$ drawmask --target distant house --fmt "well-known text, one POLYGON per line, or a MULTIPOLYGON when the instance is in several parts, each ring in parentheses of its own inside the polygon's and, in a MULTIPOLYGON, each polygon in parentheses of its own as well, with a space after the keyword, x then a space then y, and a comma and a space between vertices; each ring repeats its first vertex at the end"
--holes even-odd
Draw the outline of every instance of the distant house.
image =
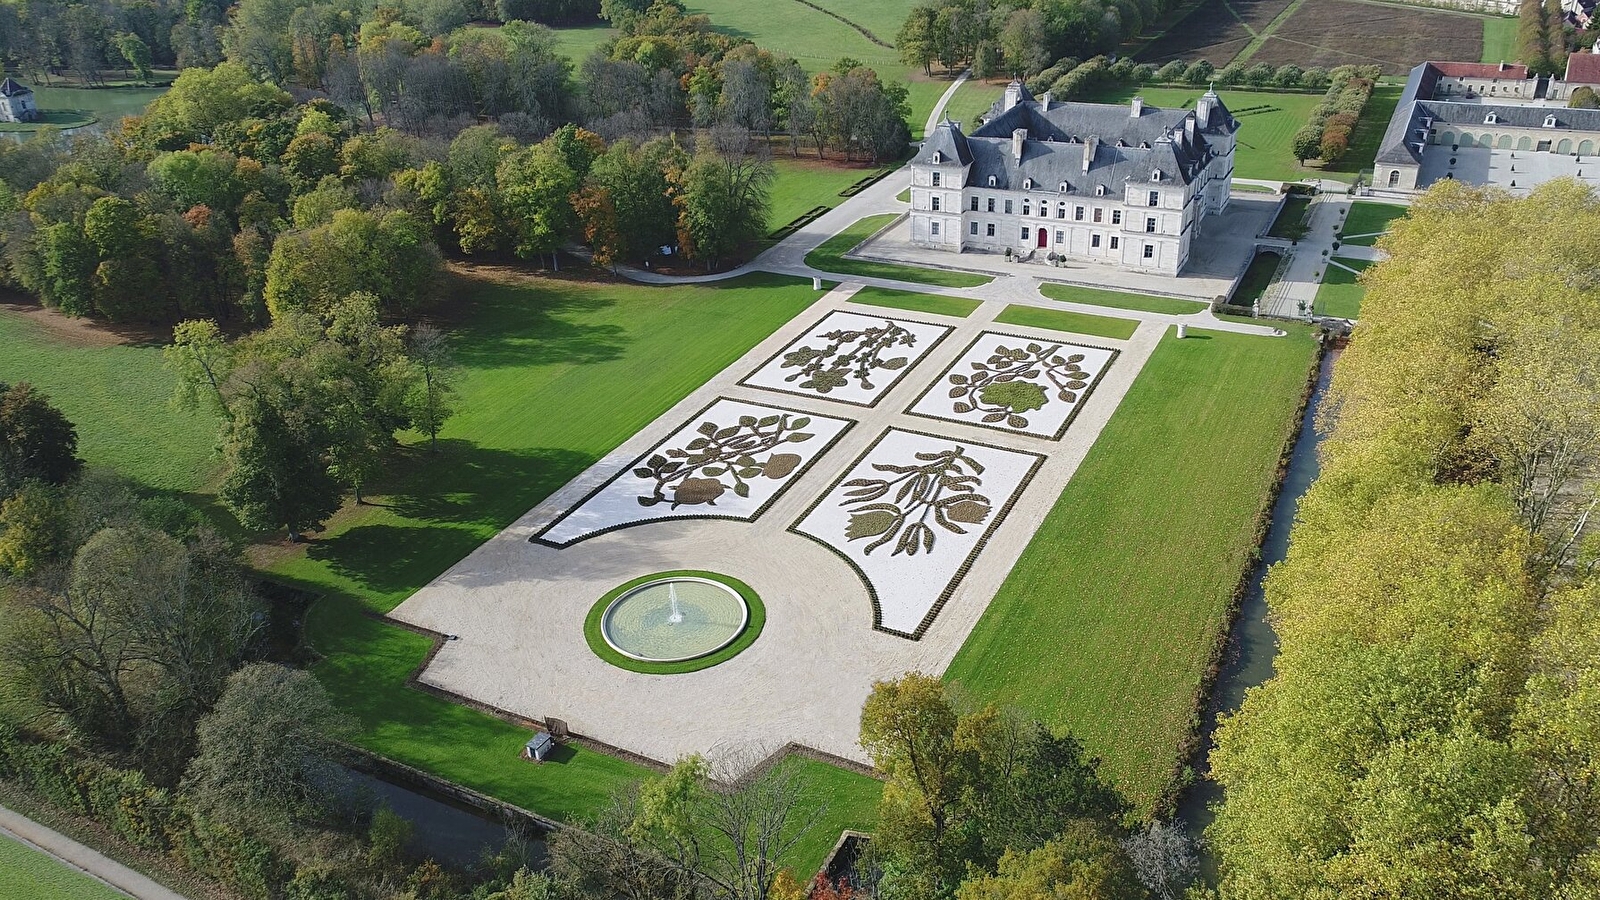
POLYGON ((1593 90, 1600 91, 1600 40, 1587 52, 1574 52, 1568 56, 1564 77, 1559 80, 1551 80, 1546 96, 1551 100, 1569 101, 1576 88, 1587 86, 1593 90))
POLYGON ((979 127, 969 135, 948 120, 935 127, 912 162, 910 240, 916 246, 956 253, 971 251, 1058 256, 1113 265, 1130 270, 1176 274, 1184 267, 1203 220, 1227 207, 1238 123, 1214 92, 1206 92, 1191 110, 1157 108, 1136 97, 1126 105, 1057 102, 1047 93, 1037 101, 1020 82, 1013 82, 979 127))
POLYGON ((0 122, 33 122, 40 118, 32 90, 7 76, 0 84, 0 122))

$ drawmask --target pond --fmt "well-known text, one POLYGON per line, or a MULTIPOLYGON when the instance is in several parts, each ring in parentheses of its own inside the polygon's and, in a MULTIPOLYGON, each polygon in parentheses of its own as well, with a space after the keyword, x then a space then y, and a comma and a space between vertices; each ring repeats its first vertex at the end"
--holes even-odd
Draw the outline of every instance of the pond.
MULTIPOLYGON (((46 122, 70 133, 85 127, 85 123, 94 120, 93 124, 86 127, 103 128, 113 126, 124 116, 141 114, 149 102, 167 91, 166 87, 120 87, 88 89, 27 83, 33 88, 36 100, 46 122)), ((25 139, 32 131, 17 131, 8 129, 6 133, 25 139)))

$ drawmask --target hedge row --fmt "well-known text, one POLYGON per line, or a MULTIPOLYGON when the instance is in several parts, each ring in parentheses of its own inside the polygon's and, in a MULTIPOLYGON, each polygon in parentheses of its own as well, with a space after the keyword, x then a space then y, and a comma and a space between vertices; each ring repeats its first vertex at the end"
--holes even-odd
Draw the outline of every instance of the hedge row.
POLYGON ((1340 66, 1331 71, 1331 84, 1322 101, 1313 111, 1308 121, 1293 138, 1292 147, 1297 159, 1302 162, 1317 157, 1327 163, 1336 162, 1348 150, 1351 133, 1372 93, 1381 69, 1376 66, 1340 66))
POLYGON ((1028 88, 1037 95, 1049 90, 1055 99, 1078 99, 1106 84, 1166 84, 1198 87, 1213 84, 1225 87, 1275 88, 1285 90, 1324 90, 1333 82, 1333 75, 1327 70, 1316 67, 1304 69, 1292 64, 1275 67, 1263 63, 1250 66, 1240 63, 1230 64, 1219 70, 1205 60, 1189 63, 1174 60, 1158 68, 1149 64, 1137 64, 1130 58, 1124 57, 1113 62, 1103 55, 1084 61, 1071 57, 1065 58, 1028 80, 1028 88))

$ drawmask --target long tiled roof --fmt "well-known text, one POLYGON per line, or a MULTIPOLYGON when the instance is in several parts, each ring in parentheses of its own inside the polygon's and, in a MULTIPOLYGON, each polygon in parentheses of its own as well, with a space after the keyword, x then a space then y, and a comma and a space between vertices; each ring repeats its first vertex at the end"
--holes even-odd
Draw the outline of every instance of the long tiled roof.
POLYGON ((1495 79, 1526 79, 1529 71, 1525 65, 1503 63, 1429 62, 1441 75, 1458 78, 1469 77, 1495 79))
POLYGON ((1437 82, 1440 63, 1423 63, 1413 69, 1383 139, 1376 161, 1380 164, 1415 165, 1421 163, 1421 151, 1417 144, 1426 140, 1426 131, 1432 125, 1492 127, 1496 125, 1530 129, 1545 128, 1600 132, 1600 110, 1590 110, 1508 104, 1489 104, 1431 100, 1432 92, 1437 82), (1547 117, 1555 115, 1555 124, 1545 126, 1547 117), (1484 122, 1489 115, 1494 115, 1495 123, 1484 122))
POLYGON ((1569 55, 1564 80, 1570 84, 1580 84, 1595 85, 1600 84, 1600 53, 1590 52, 1580 52, 1569 55))

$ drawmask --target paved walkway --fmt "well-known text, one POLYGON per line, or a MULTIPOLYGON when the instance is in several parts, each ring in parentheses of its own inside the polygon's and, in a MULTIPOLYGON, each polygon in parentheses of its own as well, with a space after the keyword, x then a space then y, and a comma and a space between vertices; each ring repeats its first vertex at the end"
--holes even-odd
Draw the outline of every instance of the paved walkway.
POLYGON ((947 105, 957 91, 971 76, 970 68, 961 73, 942 95, 931 112, 925 124, 924 133, 926 135, 932 132, 939 123, 947 105))
POLYGON ((183 896, 99 852, 4 807, 0 807, 0 839, 10 838, 53 857, 69 867, 80 871, 138 900, 187 900, 183 896))
MULTIPOLYGON (((1315 299, 1327 261, 1333 254, 1334 235, 1344 218, 1340 212, 1348 213, 1350 198, 1341 193, 1324 193, 1317 196, 1311 205, 1307 231, 1296 244, 1287 249, 1288 261, 1278 269, 1278 277, 1268 288, 1261 300, 1261 313, 1268 315, 1293 318, 1308 315, 1313 311, 1315 299)), ((1345 248, 1341 246, 1339 253, 1345 255, 1345 248)))

